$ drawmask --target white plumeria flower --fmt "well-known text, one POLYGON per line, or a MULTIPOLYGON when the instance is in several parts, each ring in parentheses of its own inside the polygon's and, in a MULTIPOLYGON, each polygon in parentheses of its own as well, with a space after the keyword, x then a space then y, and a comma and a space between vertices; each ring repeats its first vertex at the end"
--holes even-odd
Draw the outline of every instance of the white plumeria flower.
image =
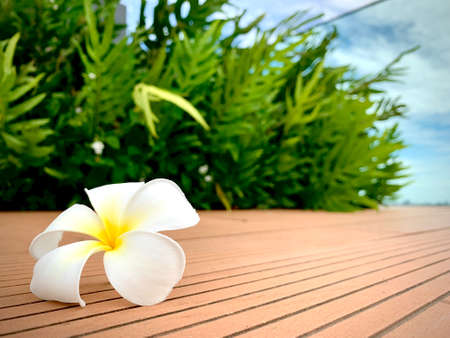
POLYGON ((93 149, 95 154, 97 155, 101 155, 105 147, 103 142, 96 140, 98 141, 94 141, 91 145, 92 150, 93 149))
POLYGON ((212 182, 213 179, 211 175, 206 175, 204 178, 205 181, 208 182, 212 182))
POLYGON ((64 211, 41 233, 33 239, 29 249, 32 256, 38 260, 34 267, 33 276, 30 286, 31 292, 41 299, 75 303, 85 306, 85 302, 81 298, 79 292, 79 283, 83 267, 90 256, 100 251, 104 251, 104 266, 108 280, 121 296, 133 303, 140 305, 152 305, 165 300, 174 286, 182 277, 185 266, 185 253, 178 243, 168 237, 158 233, 160 231, 181 229, 196 225, 199 220, 198 214, 188 201, 180 188, 172 181, 165 179, 156 179, 146 183, 140 182, 105 185, 86 191, 95 211, 84 205, 76 204, 64 211), (58 247, 64 231, 75 232, 91 236, 94 240, 85 240, 58 247))
POLYGON ((91 71, 88 75, 89 79, 96 79, 96 74, 92 72, 91 71))

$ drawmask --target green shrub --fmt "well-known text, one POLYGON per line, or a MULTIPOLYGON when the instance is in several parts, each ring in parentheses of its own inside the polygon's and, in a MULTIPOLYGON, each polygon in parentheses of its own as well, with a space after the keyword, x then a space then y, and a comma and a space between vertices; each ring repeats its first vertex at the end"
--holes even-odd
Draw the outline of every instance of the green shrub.
POLYGON ((54 150, 53 146, 48 146, 41 144, 53 131, 45 126, 49 123, 49 118, 34 118, 28 117, 30 111, 44 99, 46 94, 42 93, 25 99, 21 99, 34 90, 44 75, 32 76, 36 68, 31 64, 21 65, 19 73, 13 65, 13 58, 16 45, 19 39, 18 32, 10 40, 0 41, 0 169, 6 190, 1 192, 8 198, 14 198, 7 190, 14 191, 15 170, 30 166, 36 167, 45 163, 49 155, 54 150))
POLYGON ((89 0, 44 2, 37 0, 4 1, 0 6, 0 39, 9 39, 18 30, 22 36, 13 60, 23 68, 23 79, 14 84, 28 89, 14 106, 4 103, 10 92, 1 95, 2 122, 17 107, 27 102, 34 103, 20 116, 2 124, 1 161, 0 174, 7 179, 0 186, 3 209, 56 209, 78 201, 87 202, 82 189, 109 183, 167 177, 178 182, 197 208, 301 208, 345 211, 376 207, 387 198, 393 198, 402 185, 395 180, 404 177, 404 166, 396 157, 396 151, 404 147, 396 127, 383 128, 381 122, 404 113, 404 105, 388 97, 373 85, 394 79, 403 71, 396 65, 402 55, 377 74, 358 78, 349 66, 334 67, 326 66, 326 57, 336 33, 321 34, 304 28, 314 19, 304 12, 296 13, 269 30, 260 28, 261 17, 243 26, 243 15, 228 19, 212 20, 211 15, 220 11, 226 0, 189 1, 190 9, 186 16, 181 9, 184 0, 170 4, 162 0, 154 8, 154 24, 146 29, 143 14, 147 1, 141 2, 141 20, 135 32, 121 40, 116 37, 121 27, 113 22, 116 1, 95 2, 94 8, 89 0), (30 144, 21 148, 4 139, 5 133, 30 144), (246 47, 241 42, 248 32, 256 32, 254 40, 246 47), (103 151, 93 149, 93 142, 105 144, 103 151), (25 75, 32 70, 40 76, 25 75))

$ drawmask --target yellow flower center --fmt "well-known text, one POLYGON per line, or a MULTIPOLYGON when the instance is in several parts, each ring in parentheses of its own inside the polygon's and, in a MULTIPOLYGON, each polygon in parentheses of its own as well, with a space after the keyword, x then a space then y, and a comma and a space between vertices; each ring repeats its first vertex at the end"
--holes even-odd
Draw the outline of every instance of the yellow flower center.
POLYGON ((127 231, 127 227, 122 227, 112 222, 107 219, 104 219, 103 222, 105 229, 103 236, 101 236, 101 240, 103 244, 104 244, 110 248, 108 251, 117 249, 120 245, 121 245, 122 241, 119 237, 124 233, 127 231))

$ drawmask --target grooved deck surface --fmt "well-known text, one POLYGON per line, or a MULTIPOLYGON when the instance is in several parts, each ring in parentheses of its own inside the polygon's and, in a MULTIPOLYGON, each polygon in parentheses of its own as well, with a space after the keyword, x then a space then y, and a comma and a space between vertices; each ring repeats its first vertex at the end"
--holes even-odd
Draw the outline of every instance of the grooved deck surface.
MULTIPOLYGON (((42 301, 28 291, 34 262, 27 252, 27 247, 34 236, 43 230, 58 213, 52 212, 0 212, 0 336, 27 337, 129 337, 156 336, 179 337, 296 337, 300 336, 339 337, 385 336, 390 337, 450 337, 450 207, 398 207, 349 214, 303 211, 270 210, 266 211, 201 212, 201 223, 193 228, 165 233, 181 244, 187 255, 186 274, 165 302, 149 307, 136 306, 121 298, 109 284, 104 274, 101 253, 92 257, 84 269, 80 290, 87 305, 84 309, 77 305, 42 301)), ((64 241, 72 241, 82 238, 71 234, 64 241)))

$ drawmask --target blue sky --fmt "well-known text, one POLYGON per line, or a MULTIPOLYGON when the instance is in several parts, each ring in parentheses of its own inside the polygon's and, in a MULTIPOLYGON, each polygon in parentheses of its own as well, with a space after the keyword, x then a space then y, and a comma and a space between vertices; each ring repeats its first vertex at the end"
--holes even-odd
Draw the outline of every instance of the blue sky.
MULTIPOLYGON (((329 59, 332 64, 351 64, 362 74, 375 73, 397 56, 400 52, 419 44, 422 48, 414 54, 406 56, 401 65, 408 67, 407 73, 402 79, 402 83, 385 84, 384 88, 394 97, 400 95, 409 108, 407 119, 400 119, 400 129, 404 139, 409 146, 399 154, 401 160, 410 165, 413 183, 403 189, 400 193, 400 202, 407 200, 416 204, 429 203, 450 202, 450 19, 450 2, 445 0, 389 0, 355 14, 338 20, 333 23, 339 28, 340 36, 329 59)), ((248 20, 266 12, 266 17, 263 24, 270 26, 291 14, 296 10, 310 9, 311 13, 325 13, 324 19, 329 19, 350 10, 371 2, 366 0, 304 0, 281 0, 276 3, 272 0, 242 0, 234 2, 241 8, 248 9, 248 20)), ((121 0, 127 7, 127 22, 131 27, 137 22, 140 0, 121 0)), ((151 24, 151 11, 148 11, 148 24, 151 24)), ((227 13, 232 13, 236 9, 226 8, 227 13)), ((150 7, 157 2, 153 0, 148 2, 150 7)))

